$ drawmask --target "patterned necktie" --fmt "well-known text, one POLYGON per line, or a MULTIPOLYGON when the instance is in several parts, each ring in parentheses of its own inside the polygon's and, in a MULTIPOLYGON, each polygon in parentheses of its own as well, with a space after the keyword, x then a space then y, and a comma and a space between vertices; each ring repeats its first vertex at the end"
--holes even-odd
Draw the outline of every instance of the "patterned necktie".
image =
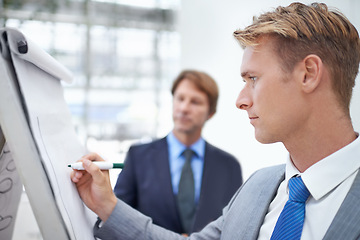
POLYGON ((301 238, 302 230, 304 222, 305 212, 305 203, 308 198, 310 193, 302 181, 301 177, 292 177, 289 181, 289 199, 286 203, 280 215, 276 224, 272 235, 270 240, 296 240, 301 238))
POLYGON ((184 233, 190 233, 193 221, 195 210, 195 190, 193 172, 191 166, 191 160, 194 152, 190 149, 186 149, 183 153, 185 157, 185 162, 183 166, 180 180, 178 188, 177 201, 181 222, 183 227, 184 233))

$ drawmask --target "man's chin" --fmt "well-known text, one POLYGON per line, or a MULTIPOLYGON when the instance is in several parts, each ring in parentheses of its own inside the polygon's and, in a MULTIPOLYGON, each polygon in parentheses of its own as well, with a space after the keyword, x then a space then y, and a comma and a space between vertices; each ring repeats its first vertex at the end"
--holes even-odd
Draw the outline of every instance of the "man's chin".
POLYGON ((176 127, 174 128, 175 132, 176 132, 180 134, 185 134, 187 135, 192 133, 192 130, 190 128, 182 127, 176 127))
POLYGON ((256 133, 255 131, 255 139, 260 143, 265 144, 269 144, 279 142, 272 136, 271 136, 264 134, 256 133))

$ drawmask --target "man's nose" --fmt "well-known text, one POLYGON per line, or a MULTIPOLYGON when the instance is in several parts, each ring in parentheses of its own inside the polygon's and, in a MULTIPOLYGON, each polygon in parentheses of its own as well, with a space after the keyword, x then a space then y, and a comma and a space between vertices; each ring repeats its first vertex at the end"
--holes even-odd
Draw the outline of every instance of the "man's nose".
POLYGON ((249 88, 245 86, 240 92, 236 101, 236 107, 242 110, 246 110, 250 108, 252 105, 253 104, 252 101, 250 94, 250 90, 249 88))
POLYGON ((179 105, 180 109, 183 111, 185 111, 189 109, 190 105, 190 101, 186 100, 183 100, 179 105))

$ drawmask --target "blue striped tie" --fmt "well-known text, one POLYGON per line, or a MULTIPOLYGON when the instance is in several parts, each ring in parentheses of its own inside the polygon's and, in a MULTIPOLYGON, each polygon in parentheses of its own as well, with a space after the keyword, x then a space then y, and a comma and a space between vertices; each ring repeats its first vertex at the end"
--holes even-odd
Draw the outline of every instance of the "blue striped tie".
POLYGON ((305 203, 308 198, 310 193, 302 181, 301 177, 292 177, 289 181, 289 199, 286 203, 279 217, 270 240, 296 240, 301 238, 302 230, 304 222, 305 212, 305 203))

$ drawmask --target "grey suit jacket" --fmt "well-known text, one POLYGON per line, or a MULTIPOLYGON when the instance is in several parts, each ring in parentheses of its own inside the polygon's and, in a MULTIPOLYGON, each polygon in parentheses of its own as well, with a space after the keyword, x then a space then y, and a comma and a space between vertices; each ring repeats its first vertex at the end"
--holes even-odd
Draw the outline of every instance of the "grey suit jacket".
MULTIPOLYGON (((201 232, 192 234, 188 239, 201 240, 213 240, 217 239, 226 240, 242 239, 246 240, 257 239, 261 225, 267 212, 269 205, 275 196, 279 185, 284 179, 285 165, 281 165, 263 169, 258 171, 251 176, 235 194, 231 201, 223 210, 223 214, 216 220, 205 227, 201 232)), ((136 211, 119 200, 112 214, 100 229, 97 223, 94 228, 94 234, 101 239, 116 239, 131 240, 150 239, 157 240, 186 239, 186 237, 181 236, 152 224, 151 219, 136 211)), ((351 188, 329 228, 324 238, 325 240, 352 239, 360 239, 360 172, 356 178, 351 188)))

